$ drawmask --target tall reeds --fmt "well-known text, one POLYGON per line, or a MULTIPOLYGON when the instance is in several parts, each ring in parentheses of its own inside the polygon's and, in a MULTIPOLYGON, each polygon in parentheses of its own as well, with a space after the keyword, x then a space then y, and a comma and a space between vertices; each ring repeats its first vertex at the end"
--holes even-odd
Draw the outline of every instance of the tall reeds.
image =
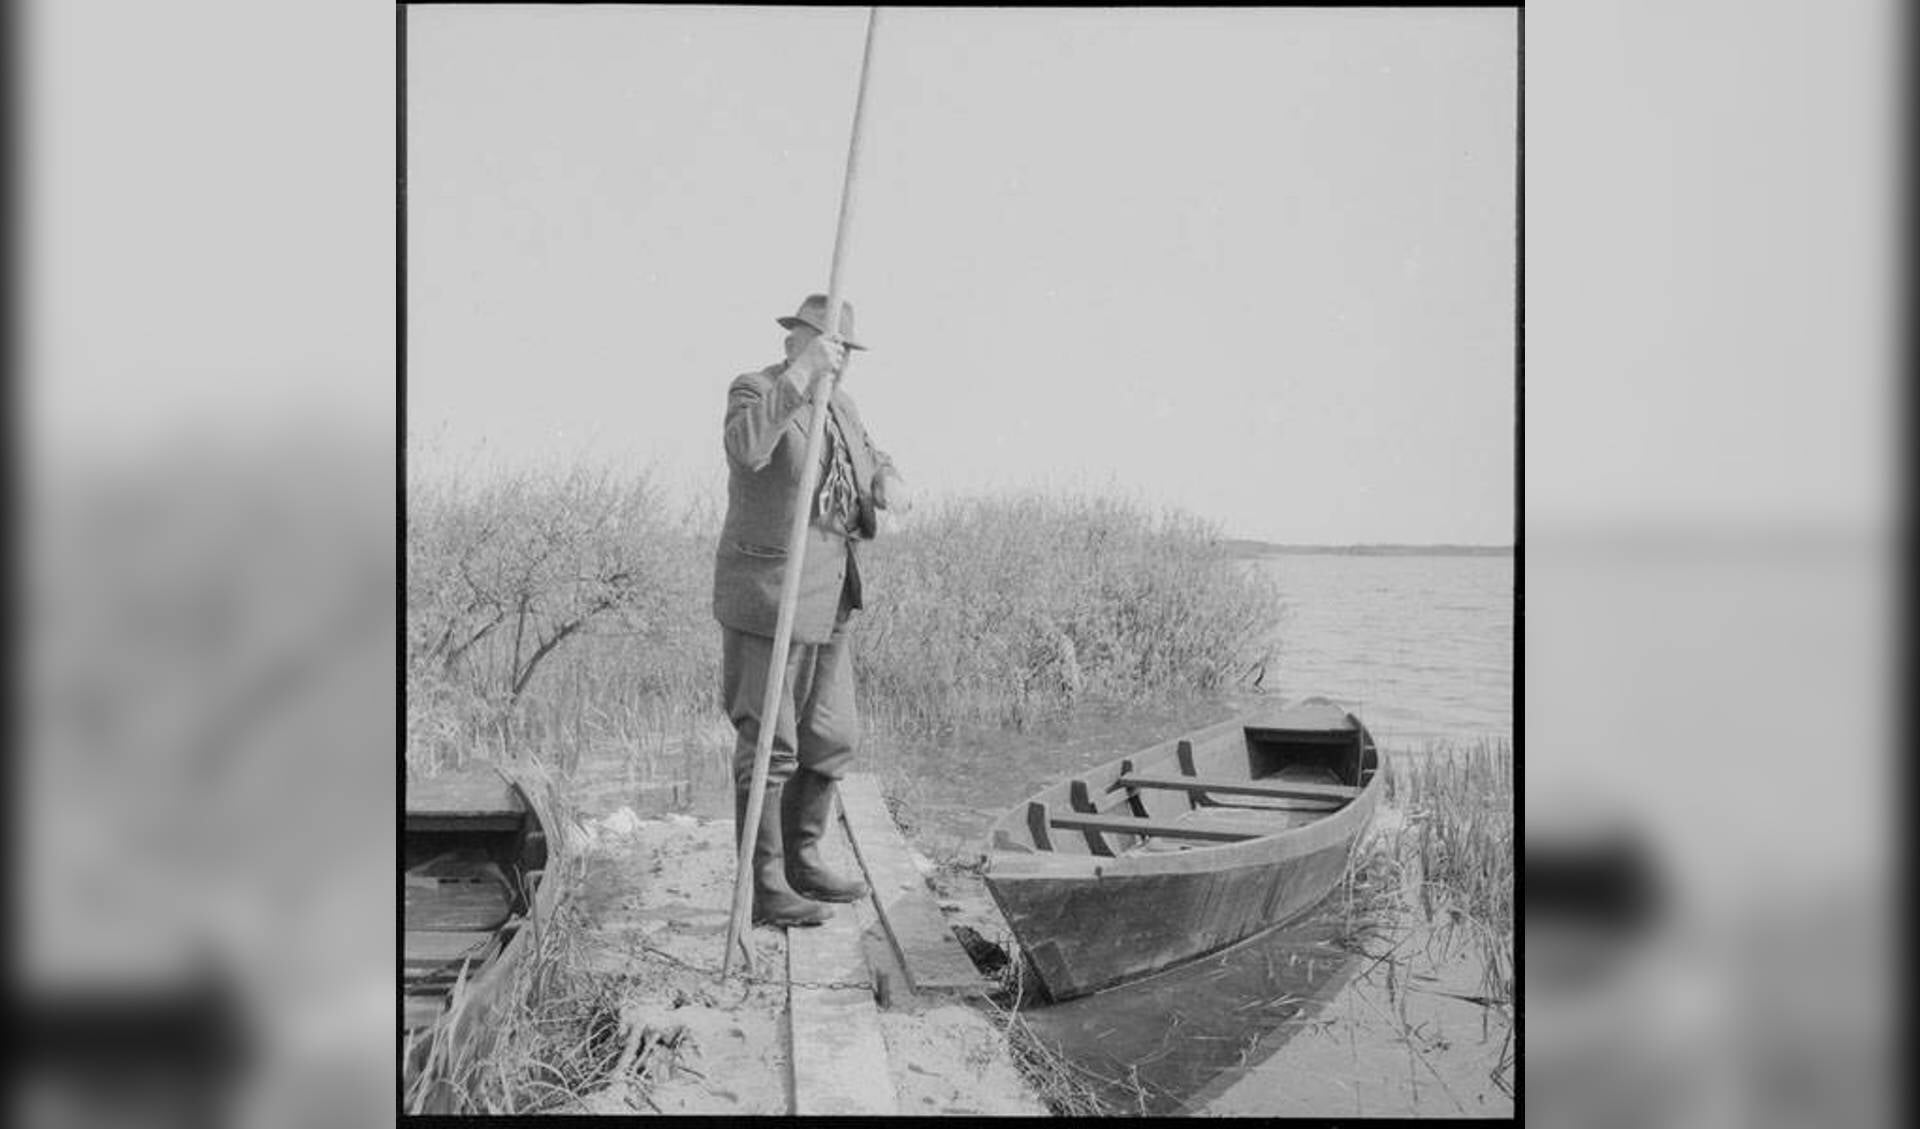
POLYGON ((1349 941, 1381 930, 1398 936, 1368 967, 1382 966, 1390 1003, 1397 1003, 1404 1023, 1405 997, 1415 954, 1408 941, 1422 939, 1421 954, 1430 957, 1462 952, 1472 955, 1480 972, 1475 996, 1489 1019, 1496 1015, 1506 1020, 1506 1043, 1491 1080, 1511 1096, 1513 1059, 1510 1052, 1514 1013, 1514 851, 1513 752, 1509 741, 1482 741, 1467 745, 1439 744, 1416 754, 1400 752, 1387 756, 1385 804, 1372 834, 1352 862, 1348 883, 1349 941))
MULTIPOLYGON (((622 485, 599 473, 520 474, 503 486, 417 489, 409 496, 408 760, 419 768, 465 759, 478 749, 500 756, 533 755, 568 773, 589 753, 615 751, 647 778, 690 776, 694 768, 660 758, 708 756, 718 722, 719 630, 709 611, 719 513, 711 503, 675 504, 644 481, 622 485)), ((1258 662, 1279 611, 1269 577, 1232 559, 1217 530, 1187 513, 1101 496, 1022 493, 932 501, 901 531, 884 531, 862 557, 868 604, 855 629, 855 654, 864 712, 897 732, 934 735, 970 721, 1022 726, 1085 699, 1132 700, 1217 691, 1258 662)))
POLYGON ((1218 530, 1184 511, 1158 510, 1111 496, 1029 493, 950 499, 923 509, 908 533, 876 541, 869 555, 874 597, 857 646, 861 681, 873 710, 902 730, 939 733, 965 721, 1019 726, 1066 708, 1078 699, 1133 700, 1219 690, 1262 655, 1254 654, 1279 614, 1278 596, 1265 574, 1246 569, 1229 556, 1218 530))
POLYGON ((1397 850, 1417 877, 1416 899, 1423 916, 1446 938, 1457 931, 1473 938, 1486 956, 1491 998, 1512 999, 1512 944, 1514 921, 1513 757, 1510 742, 1480 741, 1470 745, 1430 747, 1423 755, 1390 758, 1386 801, 1406 813, 1397 850))

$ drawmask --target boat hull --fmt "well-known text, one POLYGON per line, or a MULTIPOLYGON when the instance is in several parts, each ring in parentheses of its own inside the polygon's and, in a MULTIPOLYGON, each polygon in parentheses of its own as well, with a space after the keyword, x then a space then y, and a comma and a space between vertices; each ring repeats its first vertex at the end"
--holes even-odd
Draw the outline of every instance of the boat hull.
POLYGON ((1009 878, 990 884, 991 894, 1017 937, 1037 939, 1023 948, 1050 995, 1056 1000, 1071 999, 1204 956, 1297 917, 1322 900, 1344 875, 1352 845, 1351 841, 1326 847, 1279 866, 1257 864, 1199 873, 1087 879, 1009 878))

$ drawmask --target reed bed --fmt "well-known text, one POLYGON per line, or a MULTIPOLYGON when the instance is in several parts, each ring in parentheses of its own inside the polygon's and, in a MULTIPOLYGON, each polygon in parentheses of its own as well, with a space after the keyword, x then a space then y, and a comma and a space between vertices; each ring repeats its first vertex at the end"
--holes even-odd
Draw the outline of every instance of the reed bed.
POLYGON ((1018 727, 1064 711, 1080 699, 1129 700, 1219 691, 1264 661, 1267 636, 1279 613, 1279 597, 1267 575, 1243 568, 1230 554, 1218 529, 1180 510, 1154 509, 1110 495, 1025 493, 935 501, 917 514, 909 532, 876 541, 869 555, 875 598, 862 626, 857 662, 871 710, 900 732, 942 734, 967 721, 1018 727))
POLYGON ((1410 870, 1419 876, 1415 889, 1421 913, 1443 944, 1462 936, 1485 954, 1488 997, 1509 1004, 1513 992, 1514 868, 1513 762, 1511 743, 1481 741, 1471 745, 1430 748, 1422 756, 1394 758, 1390 765, 1386 801, 1406 813, 1398 848, 1408 856, 1410 870))
POLYGON ((1406 992, 1413 963, 1408 944, 1417 939, 1427 959, 1465 950, 1474 956, 1480 971, 1477 1002, 1506 1021, 1505 1041, 1491 1080, 1511 1097, 1513 1064, 1514 972, 1513 957, 1515 884, 1512 749, 1507 741, 1481 741, 1466 745, 1433 745, 1418 754, 1395 753, 1387 756, 1385 803, 1375 830, 1353 858, 1345 888, 1348 947, 1364 954, 1371 940, 1388 941, 1362 975, 1379 971, 1411 1052, 1420 1040, 1406 1020, 1406 992))
MULTIPOLYGON (((712 558, 720 517, 712 501, 675 502, 643 479, 619 483, 602 471, 523 472, 493 486, 409 489, 407 760, 416 771, 485 754, 528 753, 569 774, 588 757, 625 759, 633 776, 667 780, 699 776, 699 758, 715 756, 713 725, 719 719, 719 632, 710 612, 712 558)), ((1135 701, 1216 692, 1264 665, 1280 603, 1269 577, 1236 561, 1217 529, 1187 513, 1100 495, 1029 493, 931 500, 902 529, 882 533, 862 558, 869 597, 854 638, 862 710, 873 724, 901 736, 945 733, 966 722, 1020 726, 1064 712, 1082 699, 1135 701)))

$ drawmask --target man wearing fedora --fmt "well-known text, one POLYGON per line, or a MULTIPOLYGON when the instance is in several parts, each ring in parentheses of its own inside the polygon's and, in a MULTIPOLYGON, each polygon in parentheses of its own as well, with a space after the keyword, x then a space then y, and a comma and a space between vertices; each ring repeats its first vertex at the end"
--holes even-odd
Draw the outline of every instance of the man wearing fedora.
MULTIPOLYGON (((876 509, 905 510, 905 489, 888 456, 874 447, 847 392, 837 388, 832 396, 814 497, 806 500, 810 517, 802 573, 753 862, 755 924, 818 925, 832 916, 824 902, 851 902, 867 894, 866 884, 825 867, 819 850, 833 813, 835 783, 846 771, 861 736, 853 685, 850 616, 864 605, 859 546, 877 533, 876 509)), ((787 332, 784 361, 735 378, 729 389, 723 436, 729 471, 728 509, 716 554, 713 609, 722 631, 722 703, 736 729, 735 780, 736 844, 743 832, 787 557, 787 537, 802 473, 812 409, 812 384, 841 370, 848 349, 865 349, 855 338, 852 306, 842 301, 838 336, 826 332, 827 297, 809 295, 794 315, 776 320, 787 332)))

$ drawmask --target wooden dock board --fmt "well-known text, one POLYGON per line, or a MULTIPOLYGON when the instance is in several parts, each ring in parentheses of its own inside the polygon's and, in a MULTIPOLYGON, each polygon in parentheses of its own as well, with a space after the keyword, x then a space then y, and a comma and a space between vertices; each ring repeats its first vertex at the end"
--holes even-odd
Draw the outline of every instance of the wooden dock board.
POLYGON ((995 985, 978 971, 943 918, 924 881, 911 863, 908 845, 888 814, 876 778, 869 774, 850 774, 840 782, 839 793, 843 817, 862 868, 874 893, 874 902, 914 992, 966 995, 986 995, 995 985))
MULTIPOLYGON (((860 919, 855 906, 834 906, 834 917, 819 927, 787 929, 789 993, 789 1058, 792 1074, 792 1112, 797 1116, 894 1116, 899 1112, 870 974, 862 951, 860 919)), ((830 865, 852 865, 850 852, 842 836, 829 834, 825 852, 830 865)))
POLYGON ((408 876, 404 878, 404 920, 407 931, 457 932, 492 931, 504 924, 511 915, 510 899, 504 883, 475 877, 439 878, 428 876, 408 876))

